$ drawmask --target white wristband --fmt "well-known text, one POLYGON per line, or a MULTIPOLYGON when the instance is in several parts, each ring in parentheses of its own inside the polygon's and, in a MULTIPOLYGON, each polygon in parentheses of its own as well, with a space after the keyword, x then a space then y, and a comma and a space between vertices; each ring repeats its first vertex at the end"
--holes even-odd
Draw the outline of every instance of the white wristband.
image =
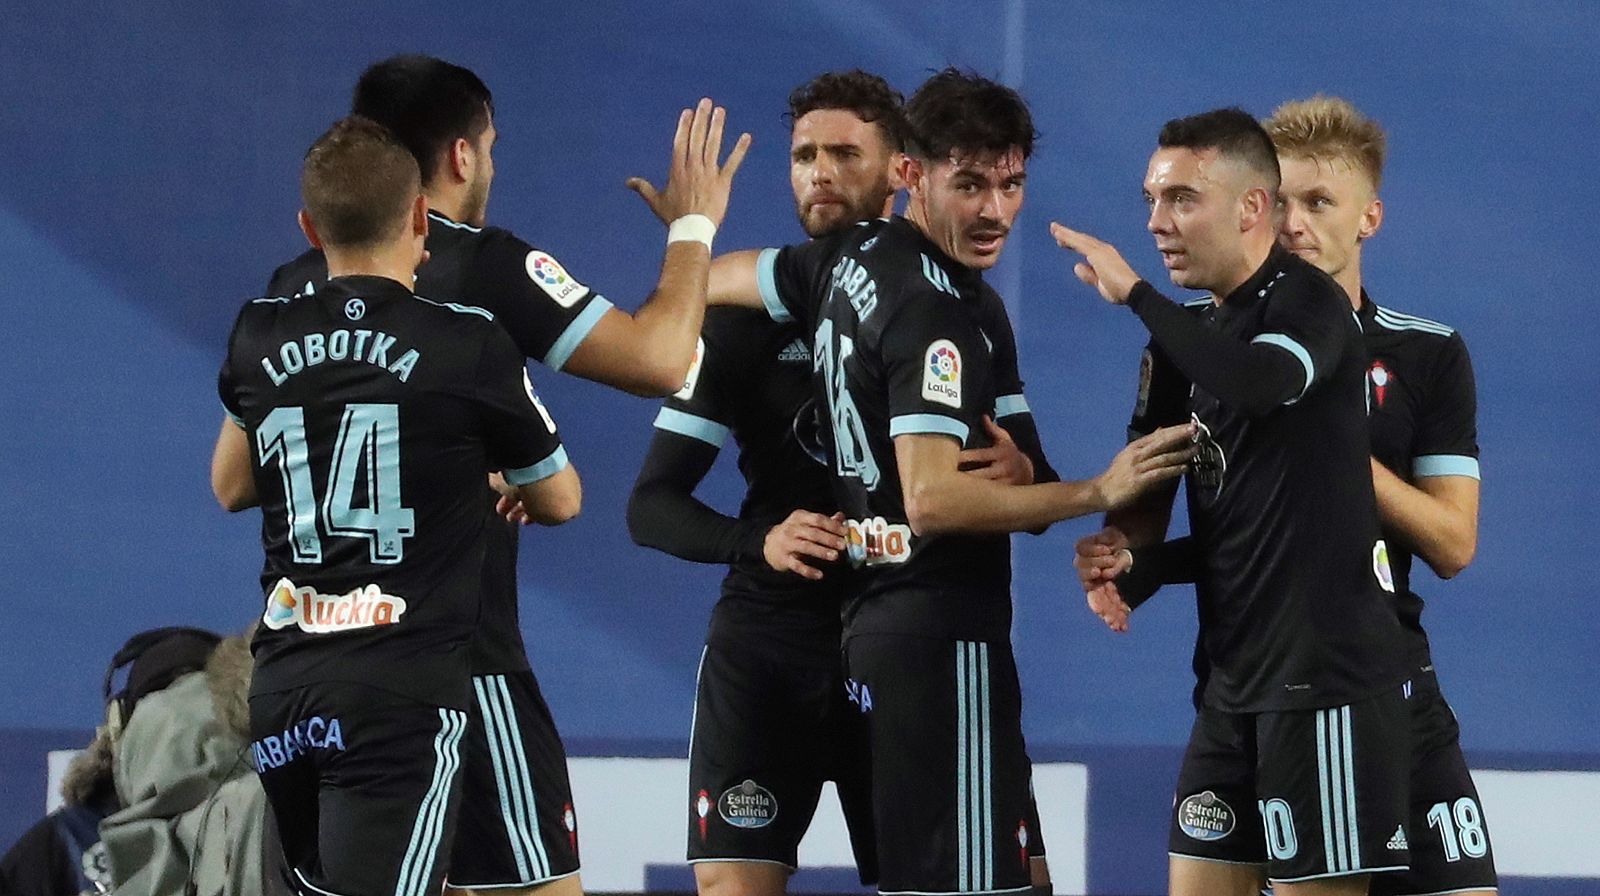
POLYGON ((669 225, 667 243, 691 241, 702 243, 709 250, 716 232, 716 226, 706 215, 694 213, 679 217, 669 225))

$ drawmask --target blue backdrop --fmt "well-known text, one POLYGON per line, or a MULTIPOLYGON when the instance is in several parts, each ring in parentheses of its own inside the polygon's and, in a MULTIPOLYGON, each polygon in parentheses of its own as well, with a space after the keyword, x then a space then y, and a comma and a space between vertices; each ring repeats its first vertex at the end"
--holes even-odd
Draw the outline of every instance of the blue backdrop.
MULTIPOLYGON (((1468 338, 1478 373, 1484 488, 1480 549, 1474 566, 1448 585, 1419 574, 1441 675, 1472 752, 1600 756, 1599 674, 1585 656, 1598 630, 1587 596, 1596 571, 1597 486, 1580 461, 1600 439, 1591 283, 1600 183, 1594 175, 1598 27, 1586 2, 1353 4, 1335 13, 1270 3, 1139 4, 953 0, 866 4, 836 0, 715 5, 594 0, 581 4, 277 4, 267 10, 198 3, 35 6, 0 31, 0 285, 9 322, 0 333, 0 483, 9 505, 0 525, 0 728, 85 728, 98 720, 103 663, 129 633, 165 623, 239 629, 258 611, 256 514, 224 515, 209 496, 206 467, 219 419, 214 380, 232 314, 302 242, 294 223, 298 161, 306 145, 345 109, 353 80, 367 63, 398 51, 429 51, 475 68, 495 91, 501 137, 489 220, 524 234, 623 307, 636 307, 655 278, 663 231, 622 182, 633 173, 662 179, 677 109, 709 94, 757 138, 717 246, 728 249, 797 240, 787 182, 783 99, 793 85, 826 68, 870 67, 909 92, 929 70, 952 62, 1007 79, 1031 101, 1041 133, 1019 229, 994 280, 1013 308, 1030 398, 1055 465, 1070 476, 1096 472, 1122 440, 1142 329, 1076 282, 1044 226, 1058 218, 1118 242, 1138 268, 1158 275, 1138 190, 1146 159, 1164 119, 1228 103, 1265 115, 1280 101, 1323 91, 1348 97, 1388 127, 1387 222, 1365 253, 1369 288, 1381 302, 1456 325, 1468 338)), ((696 658, 719 573, 633 547, 623 527, 623 506, 646 443, 655 405, 536 368, 536 376, 586 482, 586 513, 573 525, 523 539, 523 624, 533 660, 565 734, 593 741, 686 740, 696 658)), ((1027 734, 1039 745, 1173 747, 1188 735, 1193 605, 1180 591, 1140 610, 1127 637, 1105 632, 1069 580, 1070 543, 1092 527, 1084 521, 1018 540, 1015 637, 1027 700, 1027 734)), ((710 493, 731 508, 738 483, 725 468, 710 493)))

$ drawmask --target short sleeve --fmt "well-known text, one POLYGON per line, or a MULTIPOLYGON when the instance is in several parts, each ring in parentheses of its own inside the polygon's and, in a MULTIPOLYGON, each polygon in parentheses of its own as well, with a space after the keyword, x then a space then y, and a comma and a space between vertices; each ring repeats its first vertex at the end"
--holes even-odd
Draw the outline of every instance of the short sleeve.
POLYGON ((727 440, 732 422, 732 403, 728 394, 729 386, 739 374, 741 367, 736 357, 737 351, 723 325, 728 320, 727 309, 709 309, 685 385, 665 401, 654 423, 655 428, 699 440, 719 450, 727 440))
POLYGON ((227 350, 219 370, 217 386, 220 401, 228 417, 238 426, 245 429, 244 413, 237 376, 233 364, 234 346, 238 337, 239 330, 243 323, 245 313, 242 308, 229 335, 227 350))
POLYGON ((1264 317, 1262 332, 1251 339, 1251 343, 1271 345, 1292 355, 1303 372, 1303 385, 1286 404, 1297 402, 1332 376, 1346 347, 1359 334, 1359 326, 1348 303, 1337 289, 1323 289, 1321 281, 1311 280, 1305 292, 1280 291, 1272 296, 1264 317))
POLYGON ((937 434, 949 435, 965 446, 974 430, 982 432, 981 417, 990 412, 988 380, 989 353, 977 324, 957 300, 941 292, 929 291, 929 295, 909 299, 901 305, 901 312, 883 327, 881 354, 888 391, 890 435, 937 434))
POLYGON ((461 295, 439 297, 487 308, 510 335, 523 356, 536 359, 555 370, 560 370, 613 304, 567 271, 551 254, 535 248, 505 230, 488 230, 483 233, 475 256, 463 264, 461 295))
POLYGON ((480 415, 489 468, 502 471, 508 483, 519 486, 536 482, 555 474, 569 464, 553 419, 540 401, 524 366, 522 357, 506 334, 497 328, 486 327, 476 380, 475 400, 480 415))
POLYGON ((1459 334, 1452 334, 1444 344, 1433 364, 1415 435, 1413 470, 1416 477, 1459 475, 1479 479, 1479 450, 1477 441, 1475 376, 1467 349, 1459 334))
POLYGON ((1030 410, 1024 397, 1014 333, 1002 298, 985 283, 980 296, 982 307, 982 334, 991 352, 995 397, 995 406, 993 415, 996 419, 1030 410))
POLYGON ((1146 347, 1140 359, 1136 397, 1133 412, 1128 429, 1129 442, 1150 434, 1160 428, 1185 422, 1188 418, 1191 384, 1162 350, 1152 341, 1146 347))
POLYGON ((831 270, 847 230, 842 233, 820 238, 802 244, 760 250, 757 261, 757 279, 763 305, 773 321, 781 324, 799 321, 808 332, 815 327, 820 307, 827 295, 831 270))

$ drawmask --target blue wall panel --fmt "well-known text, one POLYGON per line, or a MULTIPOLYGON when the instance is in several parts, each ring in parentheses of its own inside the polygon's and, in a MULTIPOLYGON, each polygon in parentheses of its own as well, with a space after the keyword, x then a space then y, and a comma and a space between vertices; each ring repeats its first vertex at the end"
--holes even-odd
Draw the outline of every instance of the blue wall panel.
MULTIPOLYGON (((495 91, 501 136, 489 219, 524 234, 624 307, 636 307, 656 276, 662 230, 621 183, 630 174, 662 177, 676 110, 706 92, 729 106, 732 126, 756 133, 718 248, 766 245, 798 238, 787 188, 783 99, 792 85, 825 68, 867 66, 909 90, 929 69, 955 62, 1008 78, 1032 101, 1042 134, 1022 218, 995 280, 1017 319, 1029 396, 1056 465, 1071 476, 1096 472, 1120 442, 1143 332, 1129 314, 1105 306, 1074 280, 1044 226, 1058 218, 1116 241, 1141 269, 1157 275, 1138 187, 1155 132, 1166 118, 1228 103, 1265 115, 1278 101, 1322 90, 1349 97, 1388 126, 1387 223, 1366 249, 1367 282, 1380 301, 1460 327, 1477 362, 1485 485, 1479 558, 1455 583, 1418 575, 1442 675, 1471 749, 1600 755, 1599 673, 1585 657, 1600 630, 1590 604, 1600 493, 1585 461, 1598 441, 1599 341, 1590 297, 1600 183, 1593 175, 1599 32, 1587 3, 1348 4, 1336 14, 1265 3, 805 2, 787 4, 483 4, 447 10, 420 1, 369 6, 289 3, 252 11, 204 4, 35 7, 0 32, 0 276, 8 323, 0 332, 0 483, 9 502, 0 534, 0 728, 81 728, 97 720, 102 662, 130 632, 170 622, 237 630, 255 613, 256 516, 222 514, 207 494, 206 464, 219 417, 212 384, 230 319, 278 262, 298 252, 296 170, 302 150, 343 108, 355 76, 367 62, 402 49, 432 52, 475 67, 495 91)), ((648 740, 683 737, 715 574, 633 547, 621 511, 648 437, 654 405, 547 372, 535 372, 587 482, 587 512, 573 525, 523 539, 524 633, 553 709, 569 737, 648 740)), ((1027 731, 1038 744, 1171 748, 1187 737, 1192 601, 1179 589, 1139 612, 1131 635, 1113 636, 1086 612, 1068 572, 1071 542, 1092 527, 1084 521, 1018 541, 1016 642, 1027 696, 1027 731)), ((722 469, 710 494, 732 507, 738 482, 722 469)))

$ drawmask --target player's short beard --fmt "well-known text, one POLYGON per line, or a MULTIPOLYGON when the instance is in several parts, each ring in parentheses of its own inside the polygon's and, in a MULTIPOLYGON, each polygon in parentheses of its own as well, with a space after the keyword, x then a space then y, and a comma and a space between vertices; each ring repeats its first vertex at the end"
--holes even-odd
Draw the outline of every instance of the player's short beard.
POLYGON ((463 202, 463 222, 478 227, 484 227, 486 220, 486 210, 490 183, 488 178, 479 177, 470 184, 463 202))
POLYGON ((838 232, 859 222, 874 219, 884 214, 884 208, 893 192, 886 177, 865 192, 857 204, 846 207, 841 215, 832 220, 820 222, 814 220, 803 206, 800 199, 796 198, 796 210, 800 223, 809 237, 817 238, 838 232))

